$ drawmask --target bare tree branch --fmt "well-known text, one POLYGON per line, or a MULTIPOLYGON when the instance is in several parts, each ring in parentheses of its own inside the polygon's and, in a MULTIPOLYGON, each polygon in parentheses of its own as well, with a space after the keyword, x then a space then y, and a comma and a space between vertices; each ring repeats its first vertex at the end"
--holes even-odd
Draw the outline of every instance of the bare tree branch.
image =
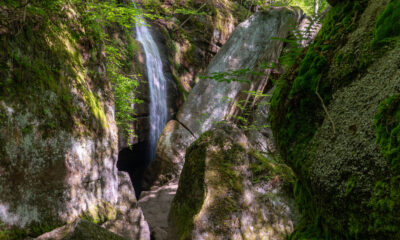
POLYGON ((319 86, 320 78, 317 83, 317 84, 316 88, 315 93, 319 99, 324 110, 328 118, 331 123, 333 129, 333 133, 335 137, 336 135, 336 128, 334 123, 330 115, 329 114, 327 109, 322 98, 318 92, 319 88, 319 86))

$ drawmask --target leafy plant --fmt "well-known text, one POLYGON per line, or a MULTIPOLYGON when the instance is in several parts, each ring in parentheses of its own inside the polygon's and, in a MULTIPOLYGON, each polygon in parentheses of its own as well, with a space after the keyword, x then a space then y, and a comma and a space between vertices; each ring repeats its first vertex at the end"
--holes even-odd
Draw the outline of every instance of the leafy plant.
POLYGON ((130 124, 136 119, 133 117, 135 112, 133 105, 138 104, 144 102, 134 96, 137 92, 136 88, 137 88, 139 84, 137 74, 127 75, 120 71, 123 67, 123 57, 119 49, 113 44, 111 43, 106 45, 107 63, 107 74, 111 81, 114 86, 114 99, 116 112, 115 117, 117 124, 119 128, 127 137, 135 135, 130 124))
POLYGON ((105 47, 106 59, 106 73, 113 86, 115 107, 116 113, 115 117, 118 127, 123 135, 127 137, 135 135, 130 124, 135 120, 134 115, 134 105, 143 102, 135 97, 137 93, 138 81, 138 76, 135 74, 129 74, 125 70, 132 60, 133 52, 137 50, 131 40, 125 49, 119 42, 114 40, 110 34, 105 29, 115 28, 115 24, 119 27, 121 32, 125 32, 126 35, 130 35, 131 30, 134 24, 144 24, 143 18, 155 19, 157 15, 143 13, 132 3, 119 4, 116 0, 103 1, 105 2, 95 1, 90 1, 86 6, 86 13, 84 17, 84 21, 93 27, 91 29, 94 39, 102 41, 105 47))

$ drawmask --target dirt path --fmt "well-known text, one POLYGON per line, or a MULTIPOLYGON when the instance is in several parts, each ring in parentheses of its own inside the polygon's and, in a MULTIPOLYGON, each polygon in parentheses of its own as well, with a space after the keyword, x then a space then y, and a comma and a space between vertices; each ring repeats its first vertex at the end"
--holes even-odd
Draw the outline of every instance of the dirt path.
POLYGON ((169 182, 167 185, 153 187, 150 191, 146 191, 142 192, 138 203, 141 208, 146 219, 150 227, 152 235, 152 239, 157 240, 164 240, 167 238, 168 224, 168 216, 171 204, 174 197, 176 193, 178 186, 178 181, 177 180, 169 182))

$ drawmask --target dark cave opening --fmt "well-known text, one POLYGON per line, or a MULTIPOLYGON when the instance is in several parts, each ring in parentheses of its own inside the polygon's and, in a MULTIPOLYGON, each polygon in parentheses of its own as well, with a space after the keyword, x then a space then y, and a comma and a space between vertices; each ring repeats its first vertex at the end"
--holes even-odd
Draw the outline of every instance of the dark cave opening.
POLYGON ((143 175, 146 169, 149 164, 149 149, 148 151, 149 146, 147 142, 140 142, 129 147, 124 148, 119 152, 118 156, 117 167, 119 171, 123 171, 128 173, 135 191, 136 198, 139 199, 140 194, 142 191, 142 185, 143 175))

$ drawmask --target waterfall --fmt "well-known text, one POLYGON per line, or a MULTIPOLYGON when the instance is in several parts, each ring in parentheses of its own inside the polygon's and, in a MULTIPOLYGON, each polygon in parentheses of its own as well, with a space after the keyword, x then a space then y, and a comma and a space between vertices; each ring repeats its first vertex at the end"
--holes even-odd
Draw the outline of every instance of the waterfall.
POLYGON ((148 28, 145 23, 144 19, 141 18, 138 24, 136 24, 137 39, 143 46, 146 58, 146 62, 148 81, 150 96, 150 106, 149 104, 150 114, 149 149, 149 161, 152 161, 155 155, 157 141, 162 131, 166 124, 168 119, 167 98, 166 79, 163 72, 163 66, 158 48, 148 28))

